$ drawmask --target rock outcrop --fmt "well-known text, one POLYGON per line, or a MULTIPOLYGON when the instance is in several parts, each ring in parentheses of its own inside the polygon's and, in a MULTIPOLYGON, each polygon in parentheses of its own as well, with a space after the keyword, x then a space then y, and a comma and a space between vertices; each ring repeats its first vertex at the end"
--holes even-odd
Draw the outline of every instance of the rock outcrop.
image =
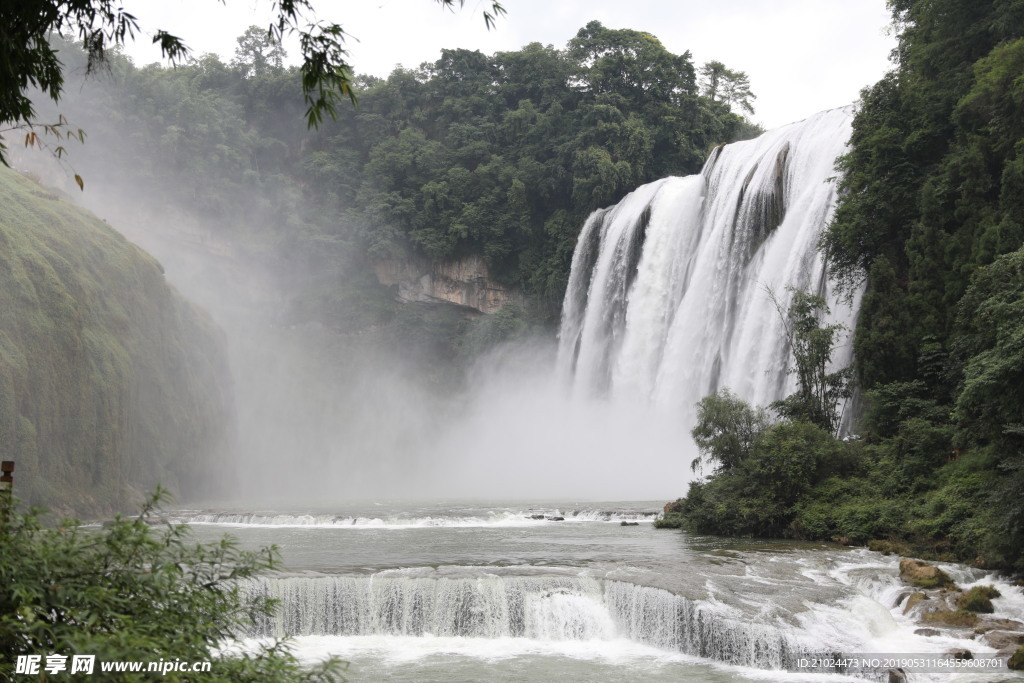
POLYGON ((494 281, 483 258, 477 254, 449 261, 433 262, 417 257, 392 258, 379 260, 373 264, 374 273, 381 284, 387 286, 397 286, 397 300, 404 302, 448 303, 470 308, 482 313, 494 313, 507 303, 521 299, 519 293, 494 281))
POLYGON ((929 589, 953 586, 953 581, 939 568, 913 559, 903 558, 899 564, 901 578, 915 586, 929 589))

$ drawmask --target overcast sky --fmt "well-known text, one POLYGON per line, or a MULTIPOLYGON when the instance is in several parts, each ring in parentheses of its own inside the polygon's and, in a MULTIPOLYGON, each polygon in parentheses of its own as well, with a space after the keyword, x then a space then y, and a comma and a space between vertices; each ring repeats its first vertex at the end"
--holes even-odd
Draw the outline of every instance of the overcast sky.
MULTIPOLYGON (((888 56, 895 44, 884 0, 503 0, 508 13, 491 32, 485 29, 481 11, 490 6, 489 0, 466 0, 464 9, 453 14, 430 0, 373 0, 341 3, 336 0, 313 0, 321 19, 339 22, 353 38, 350 44, 351 61, 357 72, 385 76, 398 64, 410 67, 438 59, 442 47, 476 48, 486 53, 516 49, 534 41, 560 48, 584 25, 595 18, 609 28, 628 28, 651 32, 674 54, 690 51, 697 66, 714 59, 750 75, 752 90, 757 96, 754 120, 769 128, 805 118, 818 111, 848 104, 857 99, 860 89, 878 80, 890 66, 888 56)), ((226 0, 226 6, 215 0, 125 0, 125 8, 137 15, 144 32, 160 28, 182 37, 197 55, 213 51, 229 61, 237 44, 234 39, 250 25, 266 26, 271 15, 269 0, 226 0)), ((140 66, 160 59, 143 36, 127 50, 140 66)), ((298 58, 296 46, 287 46, 292 60, 298 58)))

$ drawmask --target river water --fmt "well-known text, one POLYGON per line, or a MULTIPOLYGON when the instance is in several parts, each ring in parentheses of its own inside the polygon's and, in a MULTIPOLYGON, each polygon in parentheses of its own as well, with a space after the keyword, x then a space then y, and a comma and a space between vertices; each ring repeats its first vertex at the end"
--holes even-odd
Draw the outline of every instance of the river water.
MULTIPOLYGON (((590 681, 601 683, 622 681, 885 680, 886 671, 869 658, 940 655, 953 648, 968 648, 978 657, 994 654, 981 643, 953 630, 934 637, 914 634, 919 625, 903 615, 895 602, 907 590, 898 579, 898 558, 836 545, 727 539, 654 529, 652 523, 660 506, 653 502, 546 502, 490 504, 369 502, 318 510, 181 510, 173 520, 190 524, 195 536, 207 541, 229 533, 247 547, 278 545, 287 571, 246 584, 244 590, 280 599, 278 619, 257 626, 253 638, 291 636, 299 657, 311 661, 332 654, 349 661, 351 681, 590 681), (836 672, 812 667, 815 660, 840 654, 870 665, 836 672)), ((996 616, 1024 619, 1024 597, 1020 589, 983 571, 943 564, 959 584, 995 583, 1004 596, 995 600, 996 616)), ((1024 680, 1003 669, 979 674, 921 673, 910 680, 963 681, 1024 680)))

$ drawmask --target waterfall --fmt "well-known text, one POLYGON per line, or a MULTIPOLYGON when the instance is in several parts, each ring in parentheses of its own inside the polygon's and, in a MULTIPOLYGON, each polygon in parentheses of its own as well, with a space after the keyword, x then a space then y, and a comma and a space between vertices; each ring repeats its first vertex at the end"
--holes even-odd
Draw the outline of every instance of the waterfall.
POLYGON ((246 581, 241 588, 251 597, 273 598, 278 604, 276 617, 256 623, 252 636, 265 637, 317 635, 358 636, 373 635, 490 638, 517 637, 544 640, 607 640, 625 638, 666 649, 733 664, 771 668, 791 668, 798 657, 809 656, 812 650, 774 625, 756 624, 718 614, 714 610, 664 590, 618 581, 578 576, 499 576, 494 574, 469 577, 322 576, 310 577, 266 577, 246 581))
MULTIPOLYGON (((833 214, 836 196, 835 159, 844 152, 851 132, 852 106, 821 113, 751 140, 715 148, 700 175, 664 179, 638 188, 613 207, 593 212, 579 236, 563 307, 559 352, 560 371, 571 377, 574 391, 651 402, 692 414, 695 402, 725 386, 746 400, 762 406, 795 390, 795 380, 789 373, 790 353, 781 318, 767 292, 772 291, 785 311, 793 288, 825 296, 832 310, 829 322, 839 322, 852 331, 855 307, 838 303, 827 280, 824 261, 817 248, 818 236, 833 214)), ((848 342, 832 362, 844 365, 851 359, 848 342)))

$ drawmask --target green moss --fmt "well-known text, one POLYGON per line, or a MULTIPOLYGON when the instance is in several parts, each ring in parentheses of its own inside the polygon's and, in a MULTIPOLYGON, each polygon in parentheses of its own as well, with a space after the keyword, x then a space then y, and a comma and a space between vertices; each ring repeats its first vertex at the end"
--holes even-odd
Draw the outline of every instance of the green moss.
POLYGON ((961 609, 955 611, 945 610, 941 610, 925 614, 923 618, 924 622, 932 624, 954 627, 965 627, 972 628, 977 625, 979 618, 972 612, 961 609))
POLYGON ((126 504, 132 490, 147 490, 160 482, 182 494, 199 493, 199 484, 210 479, 211 467, 224 449, 230 414, 221 335, 209 318, 179 297, 165 281, 159 263, 94 216, 46 191, 10 169, 0 169, 0 457, 16 460, 15 495, 27 502, 87 515, 108 512, 126 504))
POLYGON ((999 591, 992 586, 979 586, 970 589, 962 595, 957 598, 956 604, 959 609, 980 613, 991 613, 995 610, 990 599, 1000 597, 999 591))
POLYGON ((894 541, 877 539, 873 539, 868 542, 868 550, 879 552, 886 556, 893 554, 902 555, 906 555, 911 554, 911 550, 907 544, 894 541))
POLYGON ((918 592, 913 594, 908 598, 905 606, 904 607, 904 614, 911 612, 917 605, 924 601, 929 600, 928 596, 926 594, 918 592))
POLYGON ((1024 647, 1022 647, 1017 649, 1007 662, 1007 666, 1012 670, 1024 670, 1024 647))

